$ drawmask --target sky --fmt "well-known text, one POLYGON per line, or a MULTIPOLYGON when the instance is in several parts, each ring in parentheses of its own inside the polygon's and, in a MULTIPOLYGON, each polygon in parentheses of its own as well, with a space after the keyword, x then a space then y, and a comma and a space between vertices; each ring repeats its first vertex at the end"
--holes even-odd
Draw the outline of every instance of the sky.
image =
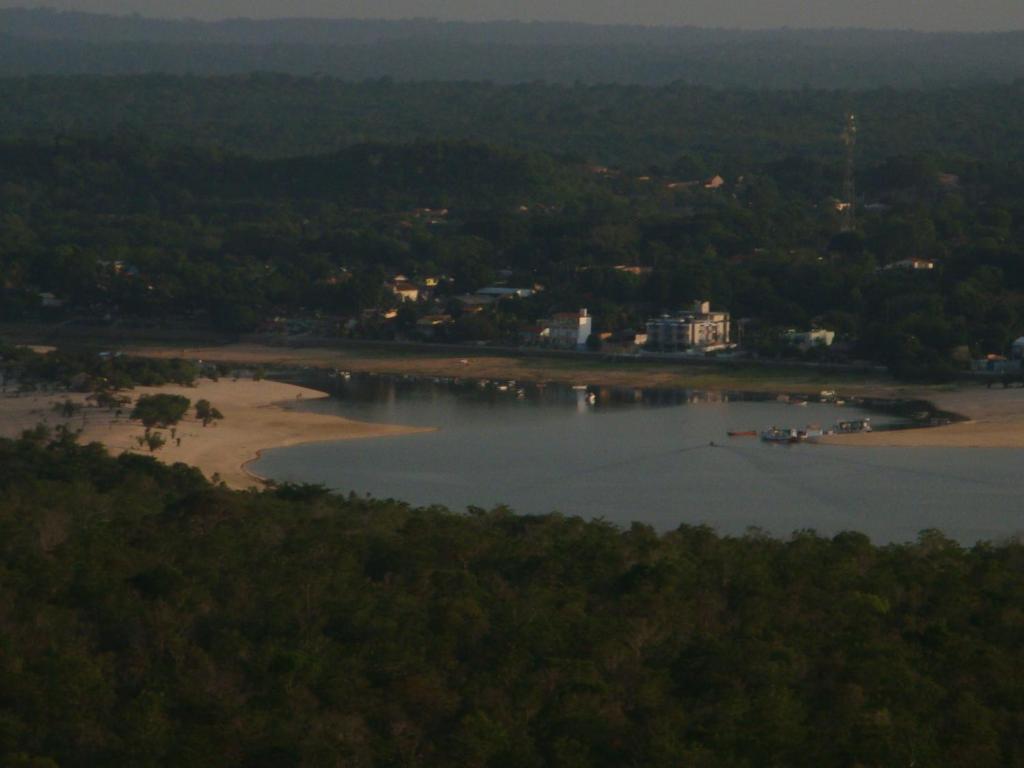
POLYGON ((42 7, 118 14, 137 13, 148 16, 212 19, 235 17, 269 18, 280 17, 397 18, 424 17, 478 21, 501 20, 581 21, 600 24, 685 25, 743 28, 822 27, 904 28, 931 31, 980 31, 1024 29, 1024 0, 0 0, 0 7, 42 7))

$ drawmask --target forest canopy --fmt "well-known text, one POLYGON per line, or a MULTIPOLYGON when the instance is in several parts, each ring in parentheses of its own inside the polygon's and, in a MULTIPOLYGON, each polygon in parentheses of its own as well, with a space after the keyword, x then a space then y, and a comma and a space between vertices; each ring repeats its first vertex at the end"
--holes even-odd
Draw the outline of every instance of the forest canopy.
POLYGON ((321 766, 755 766, 890 765, 1003 767, 1024 760, 1024 548, 1017 542, 962 547, 931 530, 913 543, 877 547, 860 534, 726 537, 689 525, 660 535, 641 523, 627 529, 555 515, 523 517, 501 508, 462 513, 329 494, 311 485, 238 493, 208 484, 196 470, 130 455, 110 459, 99 446, 78 446, 67 436, 58 441, 0 441, 0 759, 5 765, 76 766, 164 765, 321 766))
POLYGON ((858 157, 870 162, 923 152, 1020 161, 1024 156, 1024 81, 902 90, 883 88, 840 90, 836 86, 760 91, 742 84, 727 89, 704 87, 681 82, 645 87, 614 82, 574 83, 412 82, 377 78, 352 82, 330 77, 302 77, 260 70, 229 76, 170 74, 0 77, 0 137, 45 139, 60 136, 108 136, 112 133, 133 133, 163 145, 194 145, 224 148, 240 154, 279 157, 319 155, 364 142, 410 143, 420 141, 461 140, 562 155, 640 170, 651 164, 666 165, 685 155, 705 157, 726 174, 751 163, 768 162, 796 154, 819 159, 842 154, 838 139, 846 113, 853 111, 859 116, 858 157))

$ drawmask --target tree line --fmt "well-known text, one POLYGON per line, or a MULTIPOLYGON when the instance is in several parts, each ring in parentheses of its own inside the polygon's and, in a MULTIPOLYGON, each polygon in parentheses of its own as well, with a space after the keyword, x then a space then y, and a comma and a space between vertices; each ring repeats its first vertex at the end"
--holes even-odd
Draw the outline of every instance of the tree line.
MULTIPOLYGON (((1024 80, 956 86, 949 82, 933 88, 842 87, 826 82, 817 87, 758 90, 745 83, 722 89, 681 82, 649 86, 618 83, 613 76, 598 82, 545 82, 542 76, 525 83, 404 81, 377 77, 352 82, 332 77, 291 75, 256 69, 224 77, 158 73, 149 74, 0 77, 0 135, 10 138, 139 135, 165 146, 195 145, 227 149, 238 154, 280 157, 320 155, 363 142, 409 143, 427 140, 463 140, 562 155, 640 170, 650 165, 666 165, 687 154, 705 157, 718 172, 731 177, 749 165, 797 155, 820 157, 840 154, 838 138, 846 112, 855 112, 860 120, 859 155, 867 163, 924 152, 991 160, 1021 161, 1024 144, 1024 80)), ((832 73, 827 65, 815 65, 818 72, 832 73)))
POLYGON ((930 530, 913 543, 877 546, 856 532, 823 537, 804 530, 783 541, 757 533, 731 538, 688 524, 661 534, 640 523, 626 529, 557 515, 523 517, 502 508, 462 512, 328 494, 316 486, 284 486, 256 492, 234 492, 211 485, 196 470, 128 454, 112 459, 99 446, 30 436, 0 443, 0 762, 21 766, 211 765, 287 766, 791 766, 890 765, 1003 767, 1023 763, 1024 548, 1017 542, 959 545, 930 530))
POLYGON ((719 189, 703 188, 716 166, 700 155, 681 155, 668 164, 640 169, 601 167, 577 159, 466 142, 366 143, 321 156, 263 159, 200 147, 169 149, 141 138, 0 142, 0 268, 4 275, 2 319, 212 328, 232 333, 262 330, 276 316, 310 333, 391 338, 413 335, 420 316, 447 314, 444 338, 517 344, 522 330, 553 312, 590 308, 599 332, 642 330, 646 318, 707 298, 742 321, 746 346, 764 355, 792 354, 783 341, 786 328, 829 327, 842 339, 832 356, 880 361, 907 375, 941 379, 972 356, 1003 352, 1024 329, 1022 231, 1024 224, 1024 164, 933 153, 894 156, 858 166, 858 227, 845 233, 836 204, 844 168, 841 156, 797 155, 745 165, 719 189), (471 313, 457 297, 496 282, 543 289, 527 300, 499 302, 482 313, 471 313), (386 284, 398 274, 436 282, 429 301, 402 303, 386 284), (905 268, 916 259, 929 269, 905 268))

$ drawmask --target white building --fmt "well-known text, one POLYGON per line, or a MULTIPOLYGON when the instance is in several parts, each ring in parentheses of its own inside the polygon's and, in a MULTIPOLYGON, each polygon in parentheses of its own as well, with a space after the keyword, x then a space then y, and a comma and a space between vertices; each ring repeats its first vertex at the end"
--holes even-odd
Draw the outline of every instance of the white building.
POLYGON ((44 308, 59 308, 64 306, 64 300, 59 298, 52 293, 48 292, 38 293, 41 306, 44 308))
POLYGON ((726 347, 730 342, 730 316, 728 312, 712 312, 708 301, 697 301, 691 310, 663 316, 649 320, 646 324, 648 346, 661 351, 678 351, 690 349, 711 350, 726 347))
POLYGON ((552 316, 550 322, 546 324, 548 328, 548 339, 551 346, 570 349, 578 349, 584 347, 592 331, 592 318, 589 314, 588 310, 584 308, 575 313, 557 313, 552 316))
POLYGON ((400 300, 415 302, 420 298, 420 289, 403 275, 397 275, 386 285, 400 300))
POLYGON ((935 268, 935 262, 927 259, 912 258, 910 259, 905 259, 893 262, 883 267, 882 270, 905 270, 910 271, 931 270, 935 268))
POLYGON ((1011 344, 1011 358, 1017 360, 1024 359, 1024 337, 1019 337, 1011 344))
POLYGON ((809 349, 815 347, 826 347, 831 346, 836 335, 834 331, 823 329, 813 329, 809 331, 799 332, 794 329, 790 329, 785 335, 787 342, 803 350, 809 349))

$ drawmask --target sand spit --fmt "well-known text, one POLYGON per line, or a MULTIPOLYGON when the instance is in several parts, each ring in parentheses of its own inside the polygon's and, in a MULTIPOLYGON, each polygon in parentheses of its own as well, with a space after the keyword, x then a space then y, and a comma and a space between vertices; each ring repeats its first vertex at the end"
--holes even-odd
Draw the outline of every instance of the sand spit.
MULTIPOLYGON (((431 430, 424 428, 359 422, 332 415, 315 413, 295 408, 296 403, 328 397, 319 391, 275 381, 229 380, 212 381, 203 379, 194 387, 170 386, 137 388, 126 393, 134 399, 144 394, 166 393, 183 395, 193 402, 205 398, 223 413, 224 420, 206 427, 194 418, 194 411, 176 427, 173 439, 168 429, 159 430, 168 442, 151 455, 167 463, 183 462, 199 468, 207 477, 221 480, 231 488, 242 489, 258 485, 260 478, 247 472, 244 466, 257 458, 261 451, 304 443, 407 434, 431 430)), ((81 429, 80 443, 102 442, 113 455, 128 451, 150 455, 148 449, 139 447, 137 439, 144 431, 141 425, 111 411, 87 406, 68 420, 54 411, 54 406, 67 400, 86 404, 86 394, 49 393, 0 396, 0 437, 14 437, 42 422, 54 427, 62 423, 75 430, 81 429)))
POLYGON ((921 394, 926 399, 942 410, 963 415, 970 420, 939 427, 829 436, 819 441, 828 444, 879 447, 1005 448, 1024 448, 1024 389, 1018 388, 1007 389, 997 388, 989 389, 979 385, 965 385, 958 388, 921 394))

